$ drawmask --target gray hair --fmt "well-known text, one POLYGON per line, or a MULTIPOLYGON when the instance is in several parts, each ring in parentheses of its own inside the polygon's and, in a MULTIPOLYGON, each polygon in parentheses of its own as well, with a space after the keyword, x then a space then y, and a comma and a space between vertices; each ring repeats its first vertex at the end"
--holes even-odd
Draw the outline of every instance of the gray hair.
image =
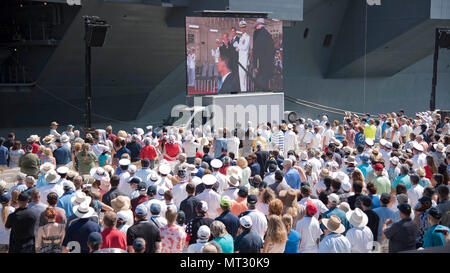
POLYGON ((146 146, 151 144, 151 139, 147 137, 145 138, 144 138, 143 142, 146 146))
POLYGON ((216 221, 218 220, 214 221, 213 221, 210 227, 210 229, 211 233, 214 238, 219 238, 223 236, 227 233, 225 225, 220 221, 216 221))

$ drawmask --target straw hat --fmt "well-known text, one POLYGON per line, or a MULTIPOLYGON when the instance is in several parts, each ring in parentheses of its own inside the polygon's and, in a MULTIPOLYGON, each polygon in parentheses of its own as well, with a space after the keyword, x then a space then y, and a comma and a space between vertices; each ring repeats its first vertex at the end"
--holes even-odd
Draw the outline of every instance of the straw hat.
POLYGON ((434 144, 433 147, 436 151, 440 152, 444 152, 445 147, 443 143, 437 143, 439 144, 434 144))
POLYGON ((51 170, 55 170, 55 166, 51 163, 49 162, 47 162, 43 164, 40 167, 40 171, 44 173, 44 174, 51 170))
POLYGON ((53 126, 59 126, 59 124, 55 121, 51 122, 51 126, 50 124, 51 128, 53 126))
POLYGON ((84 192, 79 191, 78 190, 72 198, 71 196, 71 202, 73 206, 76 206, 82 203, 86 203, 89 205, 91 201, 91 197, 86 195, 84 192))
POLYGON ((119 196, 117 197, 111 201, 111 205, 114 210, 117 211, 127 210, 130 209, 131 205, 130 198, 129 198, 125 196, 119 196))
POLYGON ((54 141, 54 136, 52 135, 48 135, 44 137, 43 140, 44 144, 49 145, 54 141))
POLYGON ((341 219, 337 216, 333 215, 328 219, 322 219, 322 224, 324 224, 327 229, 331 232, 333 232, 339 234, 344 232, 345 230, 345 226, 341 223, 341 219))
POLYGON ((202 137, 200 140, 200 145, 205 146, 209 144, 209 142, 207 138, 206 137, 202 137))
POLYGON ((96 168, 92 168, 90 171, 90 174, 94 179, 99 180, 109 179, 109 175, 108 172, 106 172, 104 168, 100 167, 96 168))
POLYGON ((70 141, 70 137, 68 135, 64 134, 61 136, 61 141, 62 143, 66 143, 70 141))

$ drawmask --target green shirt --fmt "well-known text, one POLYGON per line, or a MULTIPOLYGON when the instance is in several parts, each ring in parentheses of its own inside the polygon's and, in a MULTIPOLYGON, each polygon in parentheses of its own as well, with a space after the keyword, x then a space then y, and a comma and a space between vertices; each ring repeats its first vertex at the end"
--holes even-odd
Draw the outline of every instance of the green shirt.
POLYGON ((95 163, 97 159, 96 155, 91 151, 89 151, 88 154, 85 159, 85 156, 83 152, 79 152, 77 156, 78 164, 78 172, 81 174, 79 175, 89 174, 91 169, 95 167, 95 163))
POLYGON ((391 185, 390 180, 386 177, 382 175, 379 175, 372 180, 372 181, 377 187, 377 194, 380 195, 383 193, 389 193, 390 195, 391 189, 391 185))
POLYGON ((216 241, 222 248, 223 253, 234 253, 234 244, 233 237, 229 234, 226 235, 219 238, 215 238, 214 241, 216 241))
POLYGON ((18 163, 21 172, 26 174, 27 175, 35 176, 38 174, 39 170, 39 166, 40 164, 39 159, 37 155, 32 153, 27 153, 21 157, 20 158, 18 163))

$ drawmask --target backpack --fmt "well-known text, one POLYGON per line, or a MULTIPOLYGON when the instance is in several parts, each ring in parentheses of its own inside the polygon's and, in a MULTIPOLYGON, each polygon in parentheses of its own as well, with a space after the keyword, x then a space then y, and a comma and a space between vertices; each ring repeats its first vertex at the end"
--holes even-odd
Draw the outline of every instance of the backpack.
MULTIPOLYGON (((61 253, 62 251, 62 240, 63 240, 62 236, 58 235, 48 236, 47 233, 44 227, 44 235, 45 235, 42 239, 42 241, 51 241, 48 243, 42 243, 40 249, 39 248, 39 253, 61 253)), ((60 233, 59 231, 60 235, 64 226, 64 225, 60 225, 60 233)))

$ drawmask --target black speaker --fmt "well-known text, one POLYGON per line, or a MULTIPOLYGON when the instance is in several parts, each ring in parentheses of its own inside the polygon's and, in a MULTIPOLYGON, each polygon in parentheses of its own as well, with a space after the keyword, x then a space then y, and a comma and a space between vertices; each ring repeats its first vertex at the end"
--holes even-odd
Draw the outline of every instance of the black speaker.
POLYGON ((446 31, 442 31, 440 34, 439 41, 439 45, 441 48, 445 48, 450 49, 450 32, 446 31))
POLYGON ((99 23, 94 23, 92 24, 87 24, 86 36, 85 39, 90 47, 102 47, 105 41, 106 34, 108 29, 110 25, 99 23))

